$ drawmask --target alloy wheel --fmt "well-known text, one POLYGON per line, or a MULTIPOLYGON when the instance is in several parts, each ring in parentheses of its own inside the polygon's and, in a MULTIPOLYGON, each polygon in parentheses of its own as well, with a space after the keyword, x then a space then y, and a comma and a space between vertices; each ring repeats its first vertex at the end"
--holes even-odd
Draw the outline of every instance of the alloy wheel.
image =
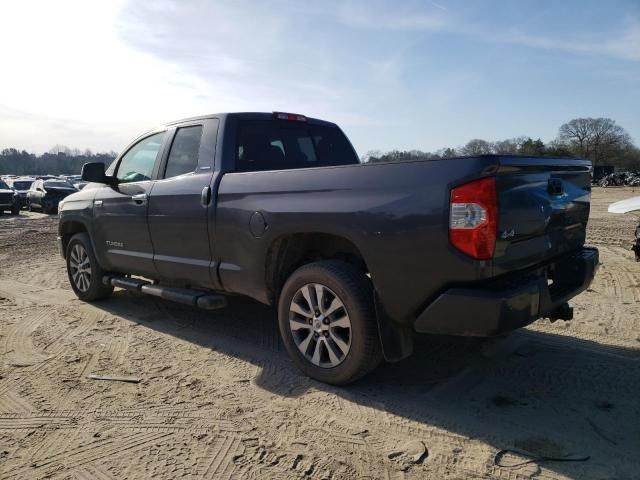
POLYGON ((69 265, 72 279, 77 289, 83 293, 89 290, 91 282, 91 269, 90 260, 86 250, 82 245, 78 243, 73 246, 70 253, 69 265))
POLYGON ((296 346, 306 359, 318 367, 327 368, 335 367, 343 362, 351 349, 352 328, 346 307, 340 298, 331 289, 321 284, 313 283, 302 286, 295 294, 292 299, 289 310, 289 325, 296 346))

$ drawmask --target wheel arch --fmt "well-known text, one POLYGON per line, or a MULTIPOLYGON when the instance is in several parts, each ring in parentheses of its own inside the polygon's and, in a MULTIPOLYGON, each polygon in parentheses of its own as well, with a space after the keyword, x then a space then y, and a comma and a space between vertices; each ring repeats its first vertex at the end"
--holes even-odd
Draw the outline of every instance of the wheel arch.
MULTIPOLYGON (((77 219, 70 219, 59 224, 59 235, 61 240, 62 248, 62 254, 66 259, 66 252, 68 244, 71 239, 75 234, 80 233, 85 233, 89 234, 88 226, 82 221, 77 219)), ((89 236, 92 243, 93 243, 90 234, 89 236)))
MULTIPOLYGON (((277 238, 272 242, 267 252, 265 270, 265 283, 268 296, 272 302, 277 304, 282 287, 291 274, 297 269, 306 264, 322 260, 341 260, 355 267, 364 274, 368 275, 370 271, 363 253, 352 240, 340 235, 318 232, 287 234, 277 238)), ((387 313, 373 283, 376 319, 384 357, 388 362, 398 361, 410 355, 413 351, 413 331, 397 324, 387 313)))
POLYGON ((365 274, 369 272, 365 259, 359 248, 349 239, 340 235, 318 232, 288 234, 274 239, 267 251, 265 269, 265 283, 269 298, 273 301, 277 300, 281 289, 285 282, 294 271, 304 265, 312 262, 331 259, 344 261, 352 265, 365 274))

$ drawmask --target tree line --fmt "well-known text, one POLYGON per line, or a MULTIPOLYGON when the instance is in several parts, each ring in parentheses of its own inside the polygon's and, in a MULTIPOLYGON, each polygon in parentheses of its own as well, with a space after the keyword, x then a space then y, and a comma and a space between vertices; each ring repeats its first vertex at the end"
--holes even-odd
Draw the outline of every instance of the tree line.
POLYGON ((534 139, 525 136, 491 142, 481 139, 474 139, 457 148, 448 147, 432 152, 416 150, 405 151, 395 150, 387 152, 369 151, 362 159, 366 162, 375 162, 426 159, 445 159, 459 156, 492 154, 586 158, 591 160, 594 166, 612 166, 628 170, 640 170, 640 149, 634 145, 628 133, 611 118, 576 118, 559 127, 557 138, 546 144, 540 138, 534 139))
POLYGON ((0 151, 0 174, 33 175, 39 175, 50 174, 54 175, 69 174, 80 174, 82 165, 89 162, 102 162, 109 165, 117 155, 115 151, 94 153, 90 150, 71 149, 62 145, 56 145, 46 153, 38 155, 22 150, 20 151, 14 148, 6 148, 0 151))
MULTIPOLYGON (((457 148, 447 147, 434 152, 393 150, 388 152, 371 151, 362 157, 364 162, 375 162, 426 159, 444 159, 458 156, 492 154, 572 157, 589 158, 596 166, 607 165, 629 170, 640 171, 640 149, 634 145, 628 133, 611 118, 576 118, 562 125, 555 140, 545 144, 540 138, 534 139, 525 136, 490 142, 482 139, 474 139, 457 148)), ((13 148, 6 148, 0 151, 0 174, 34 175, 51 174, 79 174, 83 164, 89 162, 103 162, 108 166, 116 156, 116 151, 94 153, 90 150, 71 149, 63 145, 56 145, 46 153, 38 155, 13 148)))

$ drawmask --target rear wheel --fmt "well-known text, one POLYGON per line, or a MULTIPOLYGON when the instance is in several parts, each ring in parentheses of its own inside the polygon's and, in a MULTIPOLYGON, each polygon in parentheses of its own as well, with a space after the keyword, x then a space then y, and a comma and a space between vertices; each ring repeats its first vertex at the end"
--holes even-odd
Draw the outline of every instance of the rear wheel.
POLYGON ((72 237, 67 246, 66 253, 67 270, 70 283, 75 293, 81 300, 88 301, 98 300, 109 296, 113 290, 113 286, 106 286, 102 283, 102 279, 106 272, 99 266, 93 251, 88 233, 78 233, 72 237))
POLYGON ((322 382, 339 385, 351 383, 375 368, 381 361, 382 355, 375 317, 371 282, 364 274, 345 262, 335 261, 322 261, 303 266, 294 272, 284 285, 279 302, 279 326, 284 345, 295 364, 307 375, 322 382))
POLYGON ((20 206, 18 205, 14 205, 11 210, 11 215, 19 215, 20 211, 20 206))

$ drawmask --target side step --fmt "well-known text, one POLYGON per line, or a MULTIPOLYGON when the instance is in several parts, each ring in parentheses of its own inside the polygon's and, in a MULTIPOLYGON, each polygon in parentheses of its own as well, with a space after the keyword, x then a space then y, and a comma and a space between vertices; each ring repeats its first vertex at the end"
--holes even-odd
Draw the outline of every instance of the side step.
POLYGON ((103 276, 103 284, 121 288, 131 291, 144 293, 172 301, 209 310, 213 310, 223 308, 227 306, 227 301, 226 297, 198 290, 155 285, 147 281, 126 277, 110 275, 103 276))

